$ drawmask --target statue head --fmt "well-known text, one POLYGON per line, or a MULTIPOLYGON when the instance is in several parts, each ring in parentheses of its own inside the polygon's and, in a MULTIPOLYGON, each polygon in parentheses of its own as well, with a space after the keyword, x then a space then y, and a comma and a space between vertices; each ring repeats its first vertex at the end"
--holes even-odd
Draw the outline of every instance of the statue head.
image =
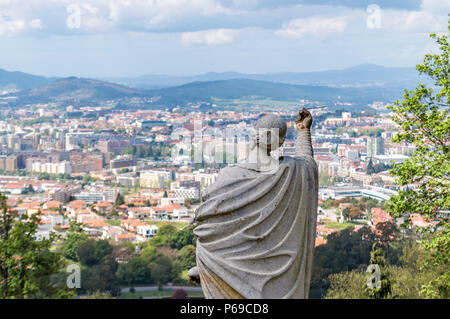
POLYGON ((265 114, 257 120, 254 126, 255 131, 254 140, 257 146, 267 150, 267 154, 270 154, 270 152, 279 148, 284 142, 287 130, 287 126, 284 120, 280 116, 273 114, 265 114))

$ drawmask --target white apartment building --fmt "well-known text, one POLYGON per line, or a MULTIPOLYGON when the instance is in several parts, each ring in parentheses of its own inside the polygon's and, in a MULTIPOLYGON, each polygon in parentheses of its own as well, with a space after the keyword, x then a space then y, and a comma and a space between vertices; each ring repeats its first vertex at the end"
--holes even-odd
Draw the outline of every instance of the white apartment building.
POLYGON ((65 161, 54 163, 42 163, 37 161, 37 162, 32 163, 32 171, 37 172, 43 173, 64 174, 71 174, 72 172, 72 167, 69 161, 65 161))
POLYGON ((137 234, 145 238, 150 238, 156 235, 157 231, 158 231, 158 227, 154 225, 144 225, 140 226, 137 226, 137 234))
POLYGON ((172 180, 172 172, 168 171, 148 170, 150 171, 142 171, 139 178, 140 182, 140 186, 146 188, 163 188, 166 182, 172 180))

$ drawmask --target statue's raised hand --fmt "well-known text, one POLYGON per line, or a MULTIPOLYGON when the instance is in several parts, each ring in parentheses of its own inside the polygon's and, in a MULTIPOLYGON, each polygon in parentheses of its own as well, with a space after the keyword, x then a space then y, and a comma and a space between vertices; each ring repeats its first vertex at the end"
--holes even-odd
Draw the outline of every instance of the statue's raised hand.
POLYGON ((310 129, 312 125, 313 120, 310 112, 305 108, 304 108, 298 112, 295 122, 296 128, 300 130, 303 129, 310 129))

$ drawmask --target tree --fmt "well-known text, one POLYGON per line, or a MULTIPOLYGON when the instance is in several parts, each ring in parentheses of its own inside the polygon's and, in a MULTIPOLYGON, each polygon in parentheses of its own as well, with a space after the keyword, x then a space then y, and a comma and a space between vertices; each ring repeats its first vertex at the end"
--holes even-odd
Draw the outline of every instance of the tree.
POLYGON ((370 158, 368 163, 366 169, 367 174, 371 175, 375 173, 375 170, 373 165, 372 158, 370 158))
POLYGON ((328 279, 330 283, 330 287, 327 291, 325 298, 328 299, 367 299, 368 296, 363 287, 366 285, 366 276, 363 272, 358 270, 359 271, 343 272, 336 274, 331 274, 328 279))
POLYGON ((174 264, 175 264, 179 267, 181 271, 186 270, 188 270, 195 266, 196 266, 196 250, 195 246, 191 245, 187 245, 182 248, 178 253, 177 257, 174 264))
POLYGON ((181 249, 185 246, 190 245, 195 245, 195 236, 192 230, 193 229, 184 229, 186 230, 181 230, 171 235, 168 242, 171 248, 180 249, 181 249))
POLYGON ((116 207, 118 207, 124 204, 125 204, 124 196, 119 192, 118 193, 115 200, 114 205, 116 207))
POLYGON ((61 288, 55 285, 50 279, 60 271, 64 265, 64 261, 60 254, 50 251, 52 244, 56 238, 56 234, 50 234, 50 238, 38 240, 36 237, 38 226, 40 222, 39 213, 35 214, 28 218, 26 217, 18 216, 17 212, 8 208, 6 203, 6 199, 4 195, 0 193, 0 298, 68 298, 74 294, 66 288, 61 288))
POLYGON ((94 293, 97 291, 102 292, 108 292, 114 296, 118 295, 120 290, 118 286, 117 287, 116 273, 118 269, 118 263, 116 262, 114 257, 110 254, 105 257, 101 262, 90 267, 86 267, 82 269, 82 289, 86 290, 89 294, 94 293))
POLYGON ((100 240, 88 239, 80 244, 77 250, 78 260, 84 265, 89 266, 93 266, 98 264, 102 262, 105 258, 107 256, 112 254, 112 247, 107 240, 100 240))
POLYGON ((338 273, 344 271, 350 271, 356 269, 366 269, 369 263, 372 244, 374 243, 374 235, 369 227, 364 227, 356 231, 351 227, 338 232, 331 234, 327 236, 327 243, 319 246, 315 248, 314 253, 312 277, 311 282, 310 297, 315 298, 320 298, 325 294, 330 284, 329 279, 329 275, 338 273))
MULTIPOLYGON (((439 53, 425 55, 423 63, 416 68, 420 74, 429 76, 434 82, 434 88, 428 88, 423 84, 419 84, 414 91, 405 90, 403 101, 397 101, 389 108, 395 113, 393 120, 401 129, 393 138, 393 142, 399 143, 403 142, 412 144, 416 147, 413 156, 402 163, 394 165, 391 174, 397 177, 397 183, 406 189, 398 191, 398 195, 391 197, 388 203, 388 212, 395 217, 402 217, 407 214, 418 213, 426 219, 433 220, 438 223, 432 227, 424 228, 423 231, 432 234, 424 246, 433 252, 428 264, 443 269, 448 265, 450 246, 450 225, 448 221, 448 214, 439 213, 450 209, 450 181, 449 177, 450 167, 450 125, 449 112, 450 82, 450 57, 449 33, 439 36, 431 33, 431 37, 439 44, 439 53), (416 188, 409 187, 414 184, 416 188)), ((435 296, 443 292, 437 290, 437 286, 449 286, 450 272, 442 273, 428 286, 428 296, 435 296)), ((450 19, 448 28, 450 32, 450 19)))
POLYGON ((77 252, 78 259, 81 263, 83 265, 87 266, 91 266, 96 265, 99 261, 97 257, 96 258, 94 249, 95 245, 95 240, 91 239, 88 239, 80 244, 78 247, 77 252))
POLYGON ((165 224, 160 227, 156 235, 151 239, 150 244, 155 247, 168 246, 170 238, 175 234, 177 230, 176 227, 170 224, 165 224))
POLYGON ((165 256, 161 254, 157 254, 150 259, 149 267, 151 275, 152 281, 158 285, 159 289, 162 289, 162 286, 171 280, 175 277, 173 273, 173 266, 172 262, 169 257, 165 256))
MULTIPOLYGON (((434 269, 423 268, 425 260, 430 257, 430 251, 426 250, 418 243, 414 240, 402 241, 401 254, 396 265, 389 266, 389 272, 392 278, 396 278, 391 284, 391 292, 392 298, 398 298, 417 299, 425 297, 421 292, 421 287, 436 277, 439 273, 434 269)), ((345 298, 369 298, 367 286, 367 275, 363 269, 359 270, 358 269, 350 272, 343 272, 329 276, 330 286, 327 292, 326 298, 340 299, 345 298)))
POLYGON ((395 224, 391 222, 387 221, 388 222, 381 222, 377 224, 376 223, 375 229, 376 227, 376 238, 375 238, 379 245, 383 247, 389 248, 389 244, 395 239, 397 232, 397 228, 395 224))
POLYGON ((67 258, 76 261, 78 261, 78 257, 77 252, 79 245, 88 239, 87 235, 84 233, 73 232, 69 232, 65 238, 63 243, 62 250, 63 255, 67 258))
POLYGON ((179 288, 175 290, 171 297, 173 299, 187 299, 189 298, 188 295, 184 289, 180 288, 179 288))
POLYGON ((374 272, 370 272, 368 280, 370 280, 374 285, 374 287, 365 286, 367 293, 371 299, 384 299, 388 298, 392 296, 392 289, 391 276, 388 270, 388 266, 382 250, 381 248, 377 247, 374 242, 370 256, 370 265, 378 266, 374 272), (377 274, 378 270, 380 272, 377 274))
POLYGON ((351 208, 350 206, 349 217, 350 219, 354 219, 359 217, 364 214, 361 208, 357 206, 352 206, 351 208))
POLYGON ((121 263, 118 268, 116 275, 120 283, 126 284, 129 286, 136 284, 149 284, 151 281, 151 277, 148 259, 143 257, 137 256, 139 257, 134 257, 130 259, 127 263, 121 263))

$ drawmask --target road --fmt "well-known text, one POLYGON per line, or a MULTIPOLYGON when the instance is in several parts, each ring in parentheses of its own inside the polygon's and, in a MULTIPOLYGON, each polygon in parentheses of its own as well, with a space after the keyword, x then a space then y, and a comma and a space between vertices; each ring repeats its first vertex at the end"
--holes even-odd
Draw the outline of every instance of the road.
MULTIPOLYGON (((180 288, 185 290, 186 291, 202 291, 202 289, 201 287, 189 286, 163 286, 163 290, 175 290, 180 288)), ((144 286, 142 287, 134 287, 135 291, 136 292, 149 291, 153 291, 158 290, 158 287, 156 286, 144 286)), ((123 293, 127 293, 129 292, 129 288, 122 288, 121 291, 123 293)))

